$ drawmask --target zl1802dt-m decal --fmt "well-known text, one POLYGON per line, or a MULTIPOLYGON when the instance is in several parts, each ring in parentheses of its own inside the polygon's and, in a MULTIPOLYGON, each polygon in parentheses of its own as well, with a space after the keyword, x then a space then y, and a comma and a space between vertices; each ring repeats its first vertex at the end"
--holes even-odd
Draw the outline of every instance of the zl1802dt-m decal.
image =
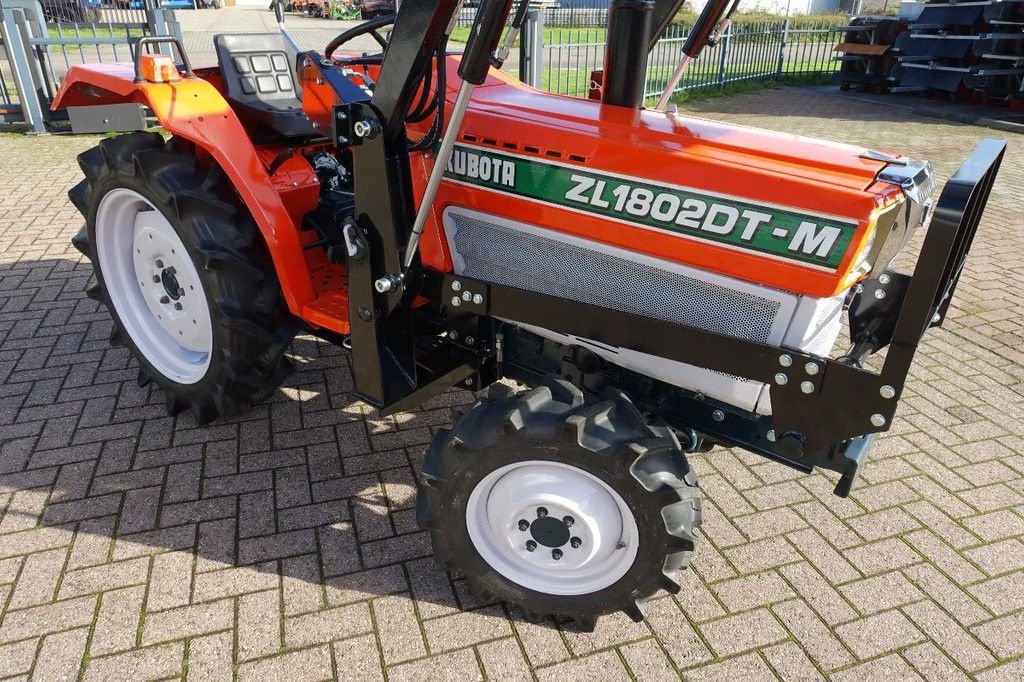
POLYGON ((446 178, 628 223, 666 231, 832 270, 837 269, 857 228, 856 221, 803 213, 797 211, 708 194, 689 188, 651 183, 639 178, 629 178, 458 144, 446 169, 446 178))

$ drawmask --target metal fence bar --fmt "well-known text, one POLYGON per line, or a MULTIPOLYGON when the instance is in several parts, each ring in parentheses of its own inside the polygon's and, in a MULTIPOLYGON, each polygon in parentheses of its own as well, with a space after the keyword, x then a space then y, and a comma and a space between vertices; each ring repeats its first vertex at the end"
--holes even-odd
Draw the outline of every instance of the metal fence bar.
POLYGON ((67 71, 73 66, 92 62, 107 62, 131 59, 134 41, 147 34, 180 36, 180 27, 172 12, 159 9, 159 3, 154 0, 13 0, 4 0, 0 18, 0 111, 0 120, 12 121, 20 105, 20 116, 37 132, 45 132, 47 123, 64 118, 64 112, 49 112, 49 105, 67 71))
MULTIPOLYGON (((837 66, 831 58, 832 49, 841 37, 827 24, 813 24, 796 30, 788 19, 780 22, 764 22, 753 24, 731 24, 716 45, 707 48, 700 59, 693 62, 673 94, 692 90, 721 89, 731 83, 762 79, 776 79, 790 75, 811 75, 835 72, 837 66)), ((531 44, 532 54, 526 54, 522 68, 524 82, 553 92, 575 96, 587 96, 590 72, 603 66, 605 44, 598 28, 561 29, 554 44, 542 46, 543 26, 539 30, 529 25, 538 21, 566 22, 568 8, 555 15, 552 10, 533 10, 525 31, 534 30, 539 39, 531 44), (536 67, 541 77, 528 69, 536 67), (534 63, 539 56, 542 65, 534 63)), ((649 54, 645 86, 645 97, 656 97, 660 94, 677 62, 690 28, 671 25, 649 54)))
POLYGON ((32 126, 34 132, 40 133, 45 132, 45 122, 42 109, 34 87, 33 71, 29 57, 30 51, 24 28, 27 22, 26 11, 28 3, 5 2, 2 12, 2 37, 10 60, 9 64, 12 72, 12 79, 18 92, 23 120, 32 126))

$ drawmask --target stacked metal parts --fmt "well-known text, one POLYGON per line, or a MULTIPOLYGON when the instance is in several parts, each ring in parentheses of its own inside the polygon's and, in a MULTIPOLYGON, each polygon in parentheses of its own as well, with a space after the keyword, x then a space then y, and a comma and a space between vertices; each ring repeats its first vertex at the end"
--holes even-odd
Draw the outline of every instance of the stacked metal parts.
POLYGON ((844 86, 869 86, 890 91, 938 94, 957 100, 971 99, 988 103, 1002 102, 1017 106, 1024 104, 1024 0, 983 0, 961 3, 943 1, 904 5, 903 16, 898 18, 862 17, 855 19, 847 29, 846 39, 836 50, 845 52, 838 78, 844 86))
POLYGON ((894 17, 872 16, 862 16, 852 18, 849 26, 845 27, 846 34, 843 42, 836 46, 835 51, 845 53, 838 58, 841 63, 837 76, 844 90, 854 86, 861 90, 885 91, 894 86, 894 68, 897 63, 897 51, 894 46, 898 36, 907 29, 907 21, 894 17))

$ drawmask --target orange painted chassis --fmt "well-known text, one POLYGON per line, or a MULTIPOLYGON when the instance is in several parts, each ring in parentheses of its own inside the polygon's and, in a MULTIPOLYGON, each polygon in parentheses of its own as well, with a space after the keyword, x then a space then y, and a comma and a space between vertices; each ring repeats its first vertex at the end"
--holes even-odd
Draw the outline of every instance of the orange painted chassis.
MULTIPOLYGON (((858 227, 837 271, 829 272, 657 231, 485 189, 444 182, 420 243, 424 266, 443 272, 452 272, 452 261, 439 217, 446 206, 457 205, 803 295, 826 298, 848 289, 864 276, 853 267, 868 242, 879 212, 902 198, 902 191, 892 184, 875 182, 884 162, 862 158, 860 148, 650 111, 639 111, 537 91, 493 70, 486 82, 475 91, 459 140, 479 147, 659 183, 691 187, 710 194, 741 195, 743 199, 856 221, 858 227)), ((53 108, 132 102, 148 107, 167 131, 195 143, 201 163, 211 160, 221 166, 259 226, 279 276, 283 294, 292 313, 314 327, 346 334, 349 330, 344 268, 327 262, 320 249, 302 249, 313 236, 300 230, 302 217, 317 205, 319 180, 303 155, 296 153, 272 174, 267 170, 285 147, 254 144, 222 93, 217 69, 198 70, 199 78, 166 83, 135 83, 130 64, 72 66, 54 102, 53 108)), ((304 108, 312 120, 328 126, 334 93, 305 82, 304 108)), ((418 201, 433 162, 429 151, 412 156, 413 182, 418 201)), ((458 56, 448 60, 449 106, 453 103, 458 84, 458 56)), ((418 137, 422 131, 410 130, 410 137, 418 137)))

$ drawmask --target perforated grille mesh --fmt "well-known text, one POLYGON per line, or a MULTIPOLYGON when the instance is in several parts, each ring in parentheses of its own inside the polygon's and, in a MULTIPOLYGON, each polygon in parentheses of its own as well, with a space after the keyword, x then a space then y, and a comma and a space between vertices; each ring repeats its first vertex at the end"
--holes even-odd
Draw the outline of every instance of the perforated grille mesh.
POLYGON ((455 251, 464 259, 464 275, 519 288, 683 324, 754 341, 767 342, 780 303, 616 256, 481 220, 457 213, 451 213, 456 229, 453 239, 455 251))

